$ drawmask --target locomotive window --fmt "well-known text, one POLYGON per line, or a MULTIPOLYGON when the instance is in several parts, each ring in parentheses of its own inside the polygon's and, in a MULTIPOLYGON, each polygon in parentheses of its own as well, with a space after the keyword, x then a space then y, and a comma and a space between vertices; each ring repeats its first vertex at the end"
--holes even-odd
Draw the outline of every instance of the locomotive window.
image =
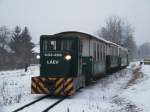
POLYGON ((62 40, 61 43, 61 50, 74 50, 75 48, 75 42, 72 40, 62 40))
POLYGON ((65 40, 67 39, 61 40, 52 40, 44 39, 46 40, 43 39, 42 45, 43 43, 42 48, 42 50, 45 51, 62 50, 75 50, 75 41, 73 40, 65 40))
POLYGON ((54 40, 43 40, 43 49, 41 50, 46 51, 56 50, 56 41, 54 40))
POLYGON ((56 50, 56 41, 49 41, 48 44, 48 50, 56 50))

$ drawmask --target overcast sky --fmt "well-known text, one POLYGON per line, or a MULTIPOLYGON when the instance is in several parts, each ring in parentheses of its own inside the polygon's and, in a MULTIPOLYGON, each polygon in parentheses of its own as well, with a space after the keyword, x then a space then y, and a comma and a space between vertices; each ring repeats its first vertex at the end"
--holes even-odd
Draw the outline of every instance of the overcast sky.
POLYGON ((150 0, 0 0, 0 26, 4 25, 11 29, 12 29, 17 25, 22 26, 20 27, 26 26, 28 27, 35 43, 39 42, 39 36, 43 34, 52 34, 64 31, 73 30, 86 32, 92 34, 96 33, 97 29, 104 25, 106 18, 113 15, 117 15, 124 19, 126 19, 135 29, 135 40, 136 40, 138 45, 139 45, 145 42, 150 42, 150 0))

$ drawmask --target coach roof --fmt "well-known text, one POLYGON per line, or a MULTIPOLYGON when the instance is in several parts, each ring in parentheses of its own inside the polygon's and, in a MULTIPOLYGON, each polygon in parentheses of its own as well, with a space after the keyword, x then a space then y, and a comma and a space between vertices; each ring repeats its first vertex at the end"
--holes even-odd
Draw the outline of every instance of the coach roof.
POLYGON ((74 35, 72 36, 76 35, 79 36, 80 39, 84 38, 85 39, 94 39, 99 40, 103 42, 108 43, 108 41, 96 36, 86 33, 75 31, 67 31, 65 32, 58 33, 53 35, 55 36, 59 36, 68 35, 74 35))
POLYGON ((43 35, 41 36, 46 36, 47 37, 52 36, 61 37, 65 35, 68 36, 72 35, 73 36, 77 35, 80 39, 95 39, 110 45, 113 45, 119 47, 123 47, 119 45, 110 41, 108 41, 100 37, 86 33, 81 32, 77 31, 66 31, 64 32, 57 33, 53 35, 43 35))

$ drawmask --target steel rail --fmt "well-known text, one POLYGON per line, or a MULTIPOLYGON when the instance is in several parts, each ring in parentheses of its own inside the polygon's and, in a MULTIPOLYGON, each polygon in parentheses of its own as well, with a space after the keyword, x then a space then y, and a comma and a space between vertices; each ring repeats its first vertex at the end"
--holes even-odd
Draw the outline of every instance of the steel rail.
POLYGON ((58 104, 67 98, 69 96, 65 96, 59 100, 48 107, 41 112, 47 112, 58 104))
POLYGON ((24 109, 25 108, 30 106, 35 103, 40 101, 48 97, 49 97, 49 95, 45 95, 47 96, 44 96, 38 99, 27 104, 11 112, 17 112, 24 109))

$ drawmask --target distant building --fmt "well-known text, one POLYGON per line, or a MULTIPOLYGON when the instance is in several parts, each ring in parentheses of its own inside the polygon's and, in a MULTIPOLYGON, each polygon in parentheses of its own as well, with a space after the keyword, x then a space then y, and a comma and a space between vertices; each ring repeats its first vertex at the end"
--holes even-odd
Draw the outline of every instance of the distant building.
POLYGON ((32 51, 33 55, 33 56, 31 60, 31 64, 39 64, 39 60, 37 59, 37 55, 41 54, 40 53, 40 47, 37 43, 33 49, 32 48, 33 53, 32 51))

